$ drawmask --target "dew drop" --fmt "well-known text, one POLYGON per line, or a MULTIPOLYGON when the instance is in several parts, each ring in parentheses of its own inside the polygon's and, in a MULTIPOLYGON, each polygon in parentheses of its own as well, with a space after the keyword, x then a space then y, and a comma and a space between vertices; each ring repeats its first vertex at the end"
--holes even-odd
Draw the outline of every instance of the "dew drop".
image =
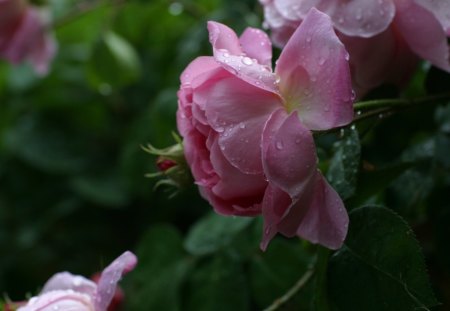
POLYGON ((242 63, 246 65, 252 65, 253 63, 252 59, 246 56, 247 57, 243 57, 242 59, 242 63))
POLYGON ((244 123, 240 123, 239 127, 242 129, 245 129, 246 125, 244 123))
POLYGON ((215 130, 220 133, 224 132, 224 128, 222 127, 220 127, 215 130))
POLYGON ((277 141, 276 144, 276 149, 281 150, 282 150, 284 146, 282 142, 281 141, 277 141))
POLYGON ((356 18, 357 20, 361 20, 362 18, 362 10, 360 9, 358 9, 356 14, 356 18))
POLYGON ((319 65, 323 65, 325 62, 325 58, 322 57, 318 59, 320 60, 318 61, 319 65))

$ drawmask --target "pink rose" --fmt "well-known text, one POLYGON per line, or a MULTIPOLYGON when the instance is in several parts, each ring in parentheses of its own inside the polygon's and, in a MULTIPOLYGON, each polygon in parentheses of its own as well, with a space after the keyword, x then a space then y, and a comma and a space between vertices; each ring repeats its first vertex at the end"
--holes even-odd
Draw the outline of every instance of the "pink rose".
POLYGON ((31 298, 25 306, 19 308, 18 311, 51 311, 55 310, 64 311, 106 311, 114 296, 117 284, 120 280, 123 274, 126 274, 134 268, 137 262, 135 255, 127 251, 115 260, 107 267, 103 271, 97 284, 92 281, 81 276, 77 276, 67 272, 58 273, 48 280, 40 294, 38 296, 31 298))
POLYGON ((332 249, 340 248, 347 233, 348 216, 341 200, 317 169, 317 157, 311 130, 324 130, 348 124, 353 118, 351 82, 346 50, 335 34, 329 17, 313 8, 293 35, 279 57, 275 70, 271 69, 272 47, 267 35, 260 30, 248 28, 239 39, 234 32, 224 25, 214 22, 207 23, 214 52, 214 57, 200 57, 193 61, 181 75, 181 87, 178 93, 179 105, 177 116, 178 128, 184 139, 185 157, 203 197, 208 200, 218 213, 228 215, 253 216, 263 214, 265 227, 261 246, 264 250, 277 232, 289 237, 297 235, 314 243, 319 243, 332 249))
POLYGON ((36 72, 42 75, 48 71, 48 66, 55 53, 56 49, 55 41, 49 33, 48 24, 49 19, 46 12, 26 4, 25 0, 0 0, 0 56, 15 64, 28 60, 32 63, 36 72))
POLYGON ((271 29, 274 42, 279 46, 283 46, 310 9, 314 7, 329 15, 340 38, 349 52, 354 86, 359 96, 384 82, 393 82, 401 85, 409 80, 420 57, 427 60, 437 67, 450 72, 449 49, 447 38, 450 34, 450 0, 383 0, 379 1, 369 0, 353 1, 333 0, 260 0, 265 12, 265 22, 271 29))

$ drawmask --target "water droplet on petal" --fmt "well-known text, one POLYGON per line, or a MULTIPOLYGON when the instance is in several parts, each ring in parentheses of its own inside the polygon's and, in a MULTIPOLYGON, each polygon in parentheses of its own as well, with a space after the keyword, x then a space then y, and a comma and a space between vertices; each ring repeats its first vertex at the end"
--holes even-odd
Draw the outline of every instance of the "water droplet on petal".
POLYGON ((282 141, 277 141, 276 144, 276 149, 281 150, 283 149, 284 145, 282 141))
POLYGON ((245 129, 246 125, 244 123, 240 123, 239 127, 242 129, 245 129))
POLYGON ((224 132, 224 128, 222 127, 220 127, 215 130, 220 133, 224 132))
POLYGON ((253 60, 250 58, 246 56, 247 57, 243 57, 242 59, 242 63, 246 65, 251 65, 253 64, 253 60))

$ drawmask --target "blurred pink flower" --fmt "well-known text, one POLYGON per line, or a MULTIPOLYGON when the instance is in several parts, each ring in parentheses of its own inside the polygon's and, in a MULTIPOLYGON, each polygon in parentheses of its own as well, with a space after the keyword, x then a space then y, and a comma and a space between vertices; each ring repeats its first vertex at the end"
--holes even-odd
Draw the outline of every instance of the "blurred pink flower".
POLYGON ((6 59, 12 63, 16 64, 27 60, 31 62, 35 70, 38 74, 43 75, 47 73, 50 62, 56 51, 56 44, 48 28, 49 19, 45 10, 28 5, 25 0, 0 0, 0 57, 6 59))
POLYGON ((260 0, 265 12, 265 22, 272 31, 272 38, 275 44, 281 47, 285 45, 287 40, 304 18, 309 10, 314 7, 329 15, 340 38, 345 45, 350 54, 350 61, 354 86, 359 96, 384 82, 393 82, 401 85, 409 80, 420 57, 427 60, 437 67, 450 72, 449 49, 447 38, 450 34, 450 0, 362 0, 358 1, 328 0, 260 0))
POLYGON ((120 280, 122 276, 132 270, 137 263, 137 259, 133 253, 127 251, 115 260, 107 267, 103 271, 97 284, 92 281, 81 276, 73 275, 68 272, 57 273, 51 278, 47 282, 39 295, 30 299, 26 305, 18 309, 18 311, 48 311, 52 310, 67 311, 106 311, 114 296, 117 284, 120 280))
POLYGON ((317 169, 317 157, 311 130, 324 130, 348 124, 353 118, 351 83, 347 52, 335 34, 328 16, 313 9, 293 35, 279 57, 275 70, 271 70, 272 48, 266 33, 249 27, 240 38, 227 26, 214 22, 209 22, 208 26, 214 57, 199 57, 191 63, 181 75, 181 87, 178 93, 179 109, 177 114, 178 128, 184 139, 185 156, 203 197, 208 200, 218 213, 228 215, 253 216, 263 214, 265 227, 261 246, 264 250, 277 232, 289 237, 297 235, 314 243, 318 243, 333 249, 340 248, 347 233, 348 216, 340 198, 317 169))

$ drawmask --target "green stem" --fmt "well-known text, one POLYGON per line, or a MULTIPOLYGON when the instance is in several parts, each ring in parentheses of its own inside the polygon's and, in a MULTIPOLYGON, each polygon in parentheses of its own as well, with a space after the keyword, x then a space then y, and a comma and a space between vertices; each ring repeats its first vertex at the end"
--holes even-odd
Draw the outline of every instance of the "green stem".
POLYGON ((319 246, 318 249, 318 257, 316 267, 317 271, 317 275, 315 279, 315 298, 314 305, 316 311, 329 311, 330 309, 328 300, 327 283, 327 272, 329 259, 331 251, 325 247, 319 246))
POLYGON ((273 311, 278 309, 288 302, 289 301, 305 286, 315 273, 314 266, 311 266, 296 283, 293 287, 282 296, 278 298, 268 307, 263 310, 265 311, 273 311))
POLYGON ((439 103, 445 100, 450 100, 450 93, 444 93, 440 94, 432 95, 418 98, 406 99, 408 98, 392 99, 387 99, 373 100, 358 102, 354 104, 354 108, 356 111, 360 110, 380 108, 402 108, 407 106, 411 106, 428 103, 439 103))

